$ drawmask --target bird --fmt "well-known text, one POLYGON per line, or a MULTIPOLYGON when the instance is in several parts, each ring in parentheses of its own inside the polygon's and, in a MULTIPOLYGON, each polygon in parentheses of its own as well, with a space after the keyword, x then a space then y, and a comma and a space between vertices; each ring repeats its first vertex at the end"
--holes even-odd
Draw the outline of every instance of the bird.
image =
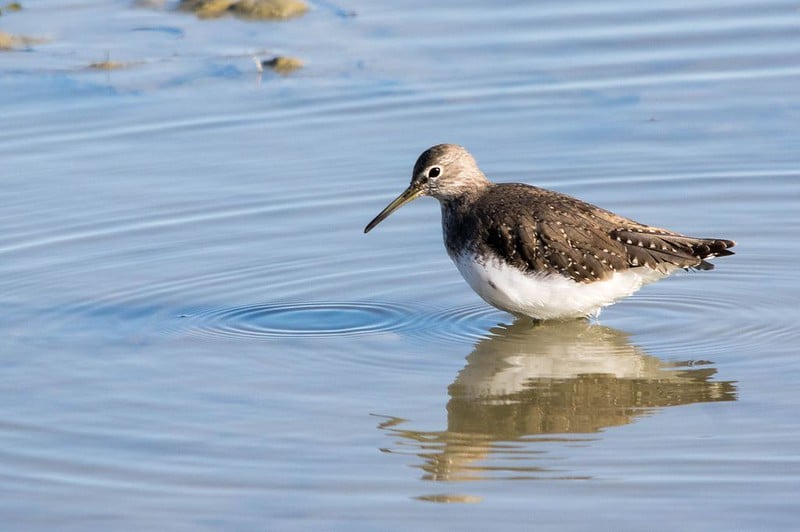
POLYGON ((514 316, 531 318, 535 321, 597 317, 603 308, 633 294, 643 286, 667 276, 679 269, 712 270, 709 258, 732 255, 733 240, 695 237, 643 224, 562 193, 522 183, 494 183, 487 178, 467 149, 456 144, 438 144, 424 151, 414 165, 410 185, 365 226, 365 234, 402 206, 420 197, 431 196, 440 202, 444 244, 448 254, 467 283, 487 303, 514 316))

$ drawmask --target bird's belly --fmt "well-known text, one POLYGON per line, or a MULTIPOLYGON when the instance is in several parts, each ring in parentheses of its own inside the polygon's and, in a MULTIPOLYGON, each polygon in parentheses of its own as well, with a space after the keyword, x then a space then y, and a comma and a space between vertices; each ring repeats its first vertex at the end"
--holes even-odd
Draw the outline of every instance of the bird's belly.
POLYGON ((525 273, 494 256, 480 257, 473 254, 462 254, 452 258, 463 277, 475 292, 491 305, 514 314, 540 319, 574 318, 597 315, 601 308, 634 293, 643 285, 661 278, 666 274, 646 268, 636 268, 614 273, 608 280, 580 283, 556 273, 525 273))

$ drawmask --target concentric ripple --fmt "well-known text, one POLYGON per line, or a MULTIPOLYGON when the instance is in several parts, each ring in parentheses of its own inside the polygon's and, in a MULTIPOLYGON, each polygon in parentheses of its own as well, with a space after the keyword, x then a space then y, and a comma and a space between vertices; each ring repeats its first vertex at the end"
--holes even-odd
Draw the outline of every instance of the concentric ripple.
POLYGON ((190 334, 211 337, 270 338, 301 337, 329 337, 373 335, 397 331, 411 327, 416 314, 409 309, 395 304, 379 302, 292 302, 261 304, 213 309, 188 316, 190 334))
POLYGON ((421 325, 429 339, 460 343, 471 341, 488 336, 490 328, 502 322, 509 322, 513 319, 510 315, 485 304, 469 305, 449 308, 429 314, 421 325))
POLYGON ((508 320, 506 314, 486 305, 473 305, 437 310, 425 309, 409 304, 375 301, 287 301, 208 309, 182 315, 173 332, 202 337, 275 338, 321 338, 375 335, 390 333, 402 334, 426 343, 437 340, 452 343, 471 342, 486 335, 491 327, 508 320))
MULTIPOLYGON (((741 292, 714 291, 713 297, 705 293, 692 293, 685 290, 658 293, 648 292, 639 294, 623 305, 627 305, 631 322, 638 321, 637 334, 652 334, 652 339, 647 343, 649 349, 674 355, 735 351, 756 349, 766 341, 790 343, 796 335, 795 321, 782 310, 788 307, 789 303, 782 295, 772 295, 772 299, 765 297, 751 298, 746 309, 742 308, 742 293, 756 293, 757 287, 739 283, 741 292), (703 327, 696 326, 697 319, 703 319, 703 327)), ((620 324, 626 329, 626 318, 620 324)), ((787 288, 785 293, 790 294, 791 290, 787 288)))

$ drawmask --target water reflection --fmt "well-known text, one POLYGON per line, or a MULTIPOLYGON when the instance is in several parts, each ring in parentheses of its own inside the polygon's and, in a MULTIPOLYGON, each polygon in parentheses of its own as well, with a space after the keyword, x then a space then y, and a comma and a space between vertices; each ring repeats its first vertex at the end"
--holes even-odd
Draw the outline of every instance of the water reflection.
POLYGON ((447 430, 435 432, 418 431, 406 427, 405 419, 391 418, 379 425, 396 439, 388 452, 418 455, 426 480, 447 481, 479 480, 490 478, 586 478, 572 472, 555 470, 552 452, 562 445, 591 441, 604 428, 625 425, 662 407, 703 402, 736 400, 736 388, 733 382, 711 380, 716 371, 706 360, 668 363, 648 354, 630 342, 626 334, 608 327, 579 321, 548 323, 532 325, 527 320, 492 328, 490 337, 478 342, 449 389, 447 430))

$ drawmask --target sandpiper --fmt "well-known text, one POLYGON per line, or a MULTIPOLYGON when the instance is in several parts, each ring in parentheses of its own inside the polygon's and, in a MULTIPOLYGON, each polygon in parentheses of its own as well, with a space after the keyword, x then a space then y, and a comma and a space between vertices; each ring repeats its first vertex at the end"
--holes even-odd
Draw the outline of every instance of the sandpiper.
POLYGON ((462 146, 441 143, 423 152, 415 163, 410 185, 364 228, 365 234, 404 204, 423 196, 431 196, 440 201, 444 241, 448 254, 472 289, 489 304, 518 316, 527 316, 537 320, 589 317, 596 316, 602 308, 679 269, 711 270, 714 266, 705 259, 734 254, 727 249, 735 245, 735 241, 712 238, 698 238, 642 224, 567 195, 525 184, 491 182, 483 173, 470 153, 462 146))

